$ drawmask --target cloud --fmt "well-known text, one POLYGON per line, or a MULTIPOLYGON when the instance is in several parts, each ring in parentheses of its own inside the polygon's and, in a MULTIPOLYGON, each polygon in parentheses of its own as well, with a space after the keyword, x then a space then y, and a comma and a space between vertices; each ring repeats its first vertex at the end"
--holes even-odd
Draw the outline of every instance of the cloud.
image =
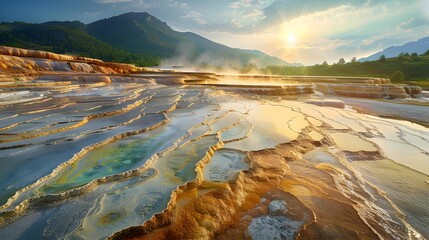
POLYGON ((413 17, 407 21, 400 24, 399 27, 401 29, 410 29, 421 26, 425 25, 429 25, 429 20, 428 20, 424 18, 419 18, 413 17))
POLYGON ((193 10, 187 13, 187 14, 182 16, 182 18, 186 19, 190 19, 197 23, 201 25, 203 25, 207 24, 207 21, 203 18, 202 14, 196 11, 193 10))
POLYGON ((96 17, 100 15, 101 14, 103 13, 100 11, 95 11, 93 12, 84 12, 85 15, 92 17, 96 17))
POLYGON ((252 10, 243 14, 242 17, 247 18, 256 18, 261 17, 259 18, 263 17, 263 12, 260 10, 256 9, 252 9, 252 10))
POLYGON ((134 0, 95 0, 96 2, 105 4, 118 3, 130 2, 134 0))
POLYGON ((304 15, 311 14, 315 12, 327 10, 327 9, 344 5, 354 6, 357 5, 363 5, 369 2, 366 0, 358 0, 344 1, 340 0, 320 1, 304 0, 300 1, 280 0, 276 0, 267 7, 263 9, 264 13, 266 17, 266 22, 269 23, 281 21, 286 21, 304 15))
POLYGON ((254 7, 254 5, 258 4, 258 2, 253 0, 238 0, 229 4, 228 7, 233 9, 237 9, 245 7, 254 7))
MULTIPOLYGON (((322 58, 331 62, 343 57, 347 59, 354 57, 362 57, 387 47, 393 43, 401 43, 422 37, 423 32, 404 34, 404 30, 397 29, 398 25, 406 19, 410 19, 410 15, 418 17, 418 4, 393 1, 388 3, 381 1, 354 1, 349 4, 340 3, 332 6, 328 3, 320 3, 317 7, 299 3, 290 4, 290 8, 301 9, 297 12, 291 11, 289 15, 283 12, 280 18, 267 24, 265 20, 259 21, 258 27, 250 27, 249 25, 235 24, 241 31, 232 32, 228 35, 216 33, 210 36, 222 42, 221 37, 217 38, 216 35, 239 40, 227 42, 230 45, 236 47, 245 46, 252 49, 259 49, 270 54, 278 56, 290 62, 301 62, 305 64, 319 63, 322 58), (292 35, 296 40, 294 44, 290 44, 287 40, 292 35), (256 35, 265 37, 257 38, 256 35), (242 38, 238 36, 247 36, 242 38)), ((278 3, 286 3, 286 1, 275 1, 278 3)), ((265 16, 269 18, 266 11, 264 11, 265 16)))
POLYGON ((189 0, 93 0, 102 3, 122 3, 117 5, 117 9, 123 8, 129 11, 147 11, 179 31, 192 31, 218 42, 234 47, 257 49, 282 57, 292 62, 301 61, 306 64, 311 64, 317 62, 323 58, 329 61, 337 61, 341 57, 348 59, 354 56, 361 57, 384 48, 393 43, 401 44, 406 41, 418 39, 427 35, 429 31, 420 27, 429 24, 429 12, 425 10, 429 4, 429 0, 412 0, 408 1, 392 0, 332 0, 328 1, 316 0, 223 0, 211 1, 189 0), (293 47, 287 40, 291 36, 297 40, 293 47), (291 60, 287 55, 296 50, 295 60, 291 60), (320 56, 312 61, 311 53, 320 56))
POLYGON ((287 0, 236 0, 226 5, 225 11, 229 11, 231 14, 230 18, 229 18, 231 24, 219 23, 208 21, 208 25, 210 25, 212 30, 226 31, 240 33, 246 33, 265 30, 265 29, 286 21, 303 16, 325 11, 329 9, 341 6, 349 6, 358 7, 375 5, 389 0, 347 0, 349 1, 339 0, 322 1, 320 0, 303 0, 299 1, 287 0), (235 22, 231 22, 232 18, 235 22))

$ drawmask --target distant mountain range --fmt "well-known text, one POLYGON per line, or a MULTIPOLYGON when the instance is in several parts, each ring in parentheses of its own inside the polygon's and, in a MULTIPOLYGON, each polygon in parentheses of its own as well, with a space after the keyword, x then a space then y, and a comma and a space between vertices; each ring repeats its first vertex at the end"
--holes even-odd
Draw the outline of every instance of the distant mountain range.
POLYGON ((292 65, 281 59, 268 55, 260 51, 233 48, 217 43, 191 32, 179 32, 172 29, 166 24, 148 13, 128 13, 94 22, 87 25, 78 21, 70 22, 50 22, 39 24, 34 24, 18 22, 0 24, 0 45, 10 46, 41 50, 52 51, 57 53, 78 55, 97 58, 107 61, 133 63, 144 66, 155 65, 164 61, 168 64, 175 65, 189 64, 222 66, 226 64, 232 67, 240 67, 250 63, 262 67, 269 65, 292 65))
POLYGON ((429 50, 429 37, 425 37, 416 41, 406 43, 400 46, 393 46, 385 49, 368 57, 360 59, 358 60, 362 62, 367 61, 377 60, 383 55, 384 55, 389 58, 398 56, 401 53, 408 53, 410 54, 415 53, 422 54, 429 50))

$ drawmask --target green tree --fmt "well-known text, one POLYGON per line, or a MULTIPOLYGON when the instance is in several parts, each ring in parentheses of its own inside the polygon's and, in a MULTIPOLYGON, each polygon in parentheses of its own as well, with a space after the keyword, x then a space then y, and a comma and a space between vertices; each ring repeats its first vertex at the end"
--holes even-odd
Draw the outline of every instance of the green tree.
POLYGON ((354 57, 351 59, 351 63, 356 63, 357 61, 356 57, 354 57))
POLYGON ((240 71, 242 73, 250 73, 252 71, 256 71, 258 69, 256 65, 253 63, 249 63, 245 65, 244 65, 240 71))
POLYGON ((429 50, 427 50, 423 55, 429 56, 429 50))
POLYGON ((379 59, 380 62, 386 62, 386 58, 387 59, 385 55, 381 55, 379 59))
MULTIPOLYGON (((322 64, 322 66, 328 66, 327 60, 326 62, 325 60, 322 64)), ((428 50, 428 52, 429 52, 429 51, 428 50)))
POLYGON ((342 59, 339 59, 338 64, 345 64, 346 62, 344 58, 340 58, 342 59))
POLYGON ((393 82, 403 82, 405 80, 405 76, 404 73, 398 70, 396 71, 390 76, 390 80, 393 82))
POLYGON ((398 56, 397 58, 400 60, 403 60, 401 61, 405 60, 405 57, 403 52, 401 52, 398 56))

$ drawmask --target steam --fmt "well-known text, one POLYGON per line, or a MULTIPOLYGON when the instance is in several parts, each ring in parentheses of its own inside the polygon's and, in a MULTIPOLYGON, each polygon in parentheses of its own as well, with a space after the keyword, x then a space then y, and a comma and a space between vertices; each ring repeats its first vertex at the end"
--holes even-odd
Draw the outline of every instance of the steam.
POLYGON ((205 71, 227 74, 241 74, 243 70, 248 66, 253 66, 245 73, 252 74, 263 74, 257 67, 257 59, 251 59, 246 62, 244 60, 240 61, 239 56, 233 59, 230 58, 221 53, 213 51, 205 51, 201 53, 201 49, 196 48, 194 45, 185 42, 181 42, 177 47, 175 56, 171 58, 162 60, 160 66, 163 69, 187 71, 194 71, 198 72, 205 71))

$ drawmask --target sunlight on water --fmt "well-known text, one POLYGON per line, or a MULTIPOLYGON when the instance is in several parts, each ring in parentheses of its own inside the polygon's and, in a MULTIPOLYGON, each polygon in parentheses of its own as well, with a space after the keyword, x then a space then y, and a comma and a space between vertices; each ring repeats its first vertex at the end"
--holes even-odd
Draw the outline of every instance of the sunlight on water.
MULTIPOLYGON (((197 88, 157 87, 146 88, 135 85, 126 86, 112 85, 106 88, 108 95, 99 90, 53 95, 61 102, 75 98, 75 103, 59 108, 46 109, 50 105, 40 102, 3 111, 0 121, 1 131, 14 135, 14 139, 3 136, 0 146, 2 168, 0 172, 3 204, 0 216, 0 237, 7 239, 40 239, 49 238, 84 239, 103 239, 124 229, 152 221, 155 214, 172 211, 177 197, 183 207, 195 200, 185 198, 194 194, 204 197, 219 188, 234 186, 235 191, 241 191, 236 182, 249 184, 271 178, 258 176, 264 172, 283 173, 279 189, 265 194, 263 199, 255 200, 259 210, 246 209, 252 218, 239 220, 247 223, 245 231, 250 236, 259 236, 256 231, 268 223, 293 229, 295 235, 304 222, 311 222, 311 215, 325 216, 325 211, 317 207, 319 203, 332 210, 335 204, 324 195, 329 193, 340 201, 354 203, 357 210, 350 211, 350 206, 337 206, 342 211, 349 211, 382 236, 391 230, 394 236, 404 236, 405 232, 428 234, 423 226, 428 211, 424 203, 428 161, 427 145, 429 137, 427 128, 404 121, 390 120, 358 113, 352 110, 318 106, 295 100, 280 100, 267 97, 257 99, 251 94, 241 94, 197 88), (285 156, 273 158, 283 162, 275 164, 269 155, 258 158, 268 151, 278 151, 285 156), (282 201, 288 201, 306 214, 300 215, 287 207, 282 208, 282 201), (368 154, 391 159, 387 160, 368 161, 368 154), (279 144, 292 147, 283 151, 279 144), (407 219, 401 219, 401 210, 407 219), (305 180, 312 175, 313 181, 305 180), (12 115, 15 110, 21 115, 12 115), (267 168, 261 172, 261 165, 267 168)), ((350 235, 326 229, 322 231, 345 237, 350 235)), ((287 234, 276 230, 268 234, 287 234)))

